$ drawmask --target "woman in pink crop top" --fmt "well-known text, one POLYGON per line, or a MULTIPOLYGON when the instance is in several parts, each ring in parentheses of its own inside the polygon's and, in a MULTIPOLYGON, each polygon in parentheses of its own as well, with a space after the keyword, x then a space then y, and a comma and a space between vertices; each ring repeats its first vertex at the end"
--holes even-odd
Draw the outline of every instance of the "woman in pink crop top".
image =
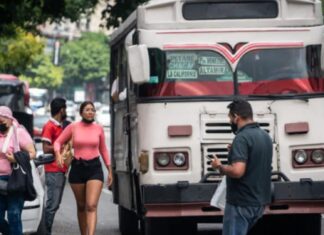
POLYGON ((82 235, 94 235, 95 233, 97 217, 97 206, 103 184, 103 173, 101 163, 99 157, 102 156, 104 162, 109 172, 107 181, 109 187, 112 183, 112 171, 108 151, 105 143, 105 139, 103 127, 95 123, 94 120, 96 110, 93 103, 89 101, 85 101, 80 106, 80 113, 82 120, 78 122, 75 122, 66 127, 62 133, 54 143, 54 149, 58 165, 62 168, 64 163, 61 151, 63 145, 72 139, 72 143, 74 150, 74 158, 71 164, 71 167, 68 179, 75 197, 77 204, 77 210, 79 226, 82 235))

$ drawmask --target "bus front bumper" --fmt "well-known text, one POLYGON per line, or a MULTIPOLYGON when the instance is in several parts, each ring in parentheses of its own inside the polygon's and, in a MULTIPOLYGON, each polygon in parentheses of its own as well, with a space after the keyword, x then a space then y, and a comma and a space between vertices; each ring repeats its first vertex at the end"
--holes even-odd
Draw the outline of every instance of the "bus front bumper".
MULTIPOLYGON (((209 202, 217 187, 218 183, 197 183, 191 184, 187 182, 179 182, 175 184, 155 185, 143 185, 142 188, 143 202, 145 210, 145 217, 199 217, 222 216, 223 212, 216 208, 210 206, 209 202)), ((272 203, 266 207, 265 214, 287 214, 298 213, 303 214, 324 213, 324 181, 307 181, 293 182, 274 182, 272 185, 272 203)))

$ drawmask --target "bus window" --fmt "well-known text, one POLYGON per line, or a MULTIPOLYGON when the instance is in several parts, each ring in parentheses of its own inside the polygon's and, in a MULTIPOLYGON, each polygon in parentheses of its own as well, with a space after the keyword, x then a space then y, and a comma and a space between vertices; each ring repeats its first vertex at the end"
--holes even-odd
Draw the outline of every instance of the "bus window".
POLYGON ((257 19, 276 18, 278 15, 278 6, 276 1, 266 1, 254 0, 256 1, 237 2, 239 1, 205 2, 188 2, 184 4, 182 9, 183 17, 187 20, 201 20, 224 19, 257 19))
MULTIPOLYGON (((323 82, 318 73, 310 72, 320 70, 320 65, 319 61, 310 63, 310 59, 314 60, 314 56, 319 53, 320 48, 318 46, 318 50, 308 50, 305 48, 270 49, 257 50, 247 53, 240 61, 237 68, 238 74, 243 74, 251 78, 251 81, 246 81, 238 79, 239 85, 239 94, 248 95, 254 94, 259 95, 288 94, 286 93, 299 94, 312 93, 319 92, 323 92, 323 87, 318 84, 323 82)), ((319 60, 319 56, 316 56, 317 60, 319 60)))
POLYGON ((185 51, 163 51, 156 49, 149 51, 150 61, 151 75, 150 84, 144 84, 139 86, 139 97, 162 97, 185 96, 191 97, 196 96, 217 96, 232 95, 234 91, 233 86, 233 73, 227 61, 217 52, 205 50, 185 51))

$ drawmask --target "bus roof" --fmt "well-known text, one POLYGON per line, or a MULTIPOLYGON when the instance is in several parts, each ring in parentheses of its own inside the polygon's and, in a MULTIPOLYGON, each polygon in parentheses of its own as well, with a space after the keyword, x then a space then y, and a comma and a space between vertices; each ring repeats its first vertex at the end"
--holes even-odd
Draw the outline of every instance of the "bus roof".
MULTIPOLYGON (((230 28, 240 28, 277 27, 306 27, 322 25, 323 21, 321 2, 320 0, 243 0, 214 1, 201 0, 152 0, 139 6, 115 32, 111 36, 111 44, 128 32, 137 25, 137 29, 158 30, 162 30, 166 29, 173 30, 187 29, 230 28), (272 16, 262 17, 262 14, 255 17, 246 17, 249 13, 244 14, 244 7, 249 11, 251 7, 255 7, 255 12, 261 12, 262 4, 269 4, 276 5, 272 16), (232 9, 236 5, 237 11, 230 11, 221 17, 206 14, 206 9, 217 9, 221 3, 220 9, 232 9), (232 19, 230 13, 235 12, 239 15, 234 15, 232 19)), ((264 5, 264 10, 265 14, 269 14, 269 5, 264 5)))

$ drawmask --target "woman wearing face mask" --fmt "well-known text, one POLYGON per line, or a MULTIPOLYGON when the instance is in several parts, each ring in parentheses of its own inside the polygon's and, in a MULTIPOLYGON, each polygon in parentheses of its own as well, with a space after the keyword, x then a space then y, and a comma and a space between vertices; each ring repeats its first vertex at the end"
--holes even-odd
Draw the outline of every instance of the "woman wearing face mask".
POLYGON ((63 158, 60 150, 62 146, 70 140, 72 140, 72 144, 74 151, 74 158, 71 164, 71 169, 69 175, 69 181, 77 203, 77 212, 80 231, 82 235, 94 235, 95 233, 97 217, 97 206, 103 184, 103 173, 99 157, 102 157, 109 172, 107 182, 109 187, 112 182, 112 172, 107 148, 105 143, 105 139, 103 127, 94 122, 95 114, 96 111, 93 103, 89 101, 85 101, 80 106, 79 112, 82 118, 81 121, 70 124, 57 139, 54 144, 54 150, 58 165, 63 167, 63 158))
MULTIPOLYGON (((19 124, 13 116, 11 111, 8 107, 4 106, 0 106, 0 175, 0 179, 7 181, 12 171, 11 164, 12 163, 16 162, 14 155, 15 152, 22 150, 26 151, 31 159, 35 158, 36 153, 32 139, 24 127, 20 126, 19 124), (6 138, 10 138, 7 147, 4 147, 6 138)), ((24 194, 15 194, 13 195, 0 195, 0 232, 5 235, 22 235, 22 226, 21 215, 24 203, 24 194), (5 220, 5 214, 7 210, 7 217, 8 221, 5 220)))

